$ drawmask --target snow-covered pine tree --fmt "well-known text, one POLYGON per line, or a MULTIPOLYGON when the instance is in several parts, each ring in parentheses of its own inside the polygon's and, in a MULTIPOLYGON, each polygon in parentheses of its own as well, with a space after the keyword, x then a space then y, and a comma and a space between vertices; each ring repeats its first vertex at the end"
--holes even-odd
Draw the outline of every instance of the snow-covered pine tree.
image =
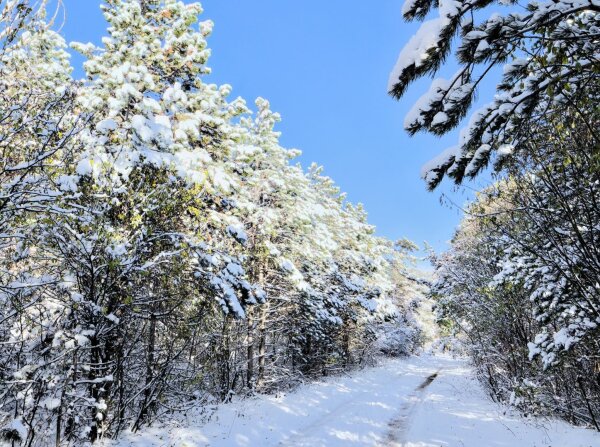
POLYGON ((274 126, 280 119, 279 115, 270 110, 268 101, 258 97, 256 117, 243 117, 240 123, 241 137, 231 154, 241 181, 237 197, 237 208, 248 238, 245 250, 244 266, 252 282, 260 286, 268 299, 257 310, 247 313, 245 354, 246 362, 246 387, 252 389, 258 386, 264 388, 285 379, 285 374, 279 375, 281 364, 277 365, 268 360, 275 358, 267 352, 268 347, 278 345, 277 332, 281 332, 282 316, 289 300, 288 294, 293 286, 284 253, 289 253, 294 234, 290 228, 296 213, 294 203, 293 181, 305 178, 301 169, 290 165, 290 160, 297 155, 298 151, 284 149, 279 144, 279 133, 274 130, 274 126))
POLYGON ((20 211, 40 207, 52 200, 57 191, 56 185, 50 185, 42 167, 55 167, 65 155, 69 139, 75 131, 70 116, 73 94, 70 78, 69 54, 65 51, 66 44, 60 36, 51 30, 45 19, 45 4, 31 5, 25 1, 0 1, 0 233, 0 247, 10 234, 8 230, 20 211))
POLYGON ((423 20, 434 8, 440 16, 425 22, 402 51, 389 83, 390 93, 399 99, 411 83, 422 76, 438 74, 453 50, 460 68, 450 79, 434 79, 428 92, 414 106, 404 122, 408 132, 426 131, 440 135, 455 127, 468 113, 478 88, 502 67, 502 78, 492 102, 471 114, 468 124, 460 133, 459 142, 425 166, 422 173, 431 190, 448 174, 458 184, 466 177, 474 177, 493 160, 497 183, 482 193, 456 236, 450 253, 438 258, 437 281, 433 291, 440 300, 440 310, 467 335, 470 352, 490 392, 527 410, 563 415, 571 421, 599 426, 597 386, 599 301, 596 240, 598 164, 598 51, 597 32, 600 14, 598 2, 530 2, 523 6, 513 2, 407 1, 402 12, 407 20, 423 20), (481 21, 487 11, 494 13, 481 21))
POLYGON ((597 246, 598 228, 596 223, 600 217, 598 181, 600 176, 596 130, 599 122, 598 111, 589 111, 585 117, 577 111, 590 106, 586 97, 582 102, 547 115, 545 121, 531 122, 523 134, 528 133, 527 148, 518 159, 510 159, 503 162, 504 169, 510 174, 511 188, 497 193, 501 199, 511 204, 515 211, 508 214, 510 221, 505 230, 510 250, 506 250, 499 264, 501 270, 496 281, 522 282, 534 305, 535 317, 542 328, 530 345, 531 357, 541 356, 543 367, 559 365, 567 351, 580 344, 592 350, 597 349, 598 329, 600 322, 600 298, 597 281, 600 272, 597 246), (511 225, 519 231, 507 231, 511 225))
MULTIPOLYGON (((278 144, 279 134, 273 131, 273 126, 280 118, 269 110, 267 101, 259 98, 257 117, 253 120, 244 118, 241 123, 247 130, 241 144, 233 151, 242 177, 238 206, 248 235, 246 267, 264 289, 268 297, 266 304, 249 316, 247 323, 247 380, 254 376, 260 385, 267 388, 281 381, 280 376, 290 375, 286 370, 291 366, 309 362, 315 371, 320 371, 324 362, 313 340, 309 343, 310 349, 301 347, 308 337, 314 340, 314 334, 326 331, 317 337, 328 341, 333 347, 327 360, 330 364, 347 365, 350 355, 342 356, 343 347, 351 344, 340 335, 337 342, 335 333, 344 331, 356 323, 351 318, 341 319, 337 312, 355 307, 353 295, 364 288, 351 283, 342 273, 334 260, 343 245, 358 251, 349 232, 364 228, 365 233, 354 238, 363 241, 365 252, 355 256, 365 258, 367 250, 376 240, 361 208, 344 207, 344 197, 328 178, 320 177, 317 168, 309 177, 297 166, 290 166, 289 161, 298 152, 284 150, 278 144), (287 344, 294 349, 268 354, 267 345, 278 351, 278 345, 287 344), (289 354, 304 350, 315 351, 303 360, 289 354), (336 320, 330 331, 323 328, 336 320), (308 328, 314 326, 315 333, 310 336, 308 328), (321 233, 314 232, 317 227, 321 233)), ((360 284, 366 283, 366 274, 372 274, 373 266, 365 269, 354 263, 346 274, 360 284)), ((369 344, 368 338, 356 337, 361 348, 369 344)), ((372 312, 374 305, 363 296, 368 314, 372 312)))
POLYGON ((47 436, 45 429, 55 407, 46 392, 54 385, 51 370, 57 369, 46 355, 51 340, 46 337, 48 330, 52 330, 54 310, 45 299, 60 280, 55 271, 43 268, 34 261, 40 258, 35 242, 35 235, 46 220, 72 211, 72 179, 63 167, 73 158, 73 142, 82 122, 74 110, 75 89, 70 77, 71 69, 65 43, 46 20, 45 2, 1 1, 0 6, 0 159, 0 345, 0 438, 31 445, 38 429, 47 436))
POLYGON ((506 153, 525 142, 514 132, 523 120, 533 115, 541 119, 549 109, 558 109, 588 96, 593 103, 598 101, 597 74, 598 70, 597 29, 600 22, 600 6, 595 0, 575 1, 531 1, 522 6, 512 1, 506 1, 406 0, 403 10, 405 20, 424 20, 430 12, 437 11, 438 17, 425 21, 405 46, 390 77, 388 91, 396 98, 402 97, 411 83, 421 77, 437 74, 454 49, 459 69, 450 79, 435 79, 427 92, 417 101, 405 119, 405 128, 411 133, 427 131, 441 136, 456 126, 467 114, 481 83, 489 80, 497 68, 502 67, 503 74, 493 101, 471 113, 468 125, 461 130, 458 145, 449 148, 425 166, 422 174, 429 188, 434 189, 446 174, 459 184, 464 177, 474 177, 486 166, 494 152, 506 153), (487 13, 491 13, 487 19, 477 21, 487 13), (505 14, 497 12, 502 7, 505 14))
POLYGON ((243 318, 243 299, 251 301, 255 290, 245 279, 235 252, 246 237, 236 229, 237 219, 229 213, 232 182, 226 159, 235 129, 228 120, 245 110, 241 102, 226 103, 229 88, 204 84, 201 79, 208 54, 205 41, 211 24, 201 24, 201 30, 193 30, 201 7, 180 2, 111 1, 104 8, 110 26, 104 49, 75 45, 91 57, 86 64, 88 79, 77 94, 80 110, 89 120, 87 129, 78 136, 77 146, 84 148, 70 164, 71 173, 57 177, 63 189, 72 193, 68 198, 57 197, 56 209, 71 208, 69 213, 47 213, 32 232, 32 253, 29 258, 38 272, 54 279, 46 287, 38 289, 24 324, 20 311, 12 324, 20 324, 21 347, 42 339, 42 347, 24 362, 19 358, 11 365, 22 372, 26 393, 18 383, 10 387, 16 414, 29 425, 28 441, 54 433, 56 438, 80 442, 114 434, 131 423, 135 429, 165 409, 157 402, 188 400, 185 387, 196 381, 196 371, 186 363, 193 338, 184 336, 206 308, 243 318), (37 409, 46 402, 54 417, 37 409))

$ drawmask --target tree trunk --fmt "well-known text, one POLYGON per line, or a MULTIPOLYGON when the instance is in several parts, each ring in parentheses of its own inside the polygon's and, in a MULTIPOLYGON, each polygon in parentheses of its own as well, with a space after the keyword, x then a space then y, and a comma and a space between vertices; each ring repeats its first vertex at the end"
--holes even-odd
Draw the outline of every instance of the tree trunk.
POLYGON ((253 322, 253 313, 252 309, 248 309, 247 312, 247 378, 246 385, 249 390, 253 390, 254 368, 254 345, 253 322))
POLYGON ((260 314, 259 327, 259 335, 258 358, 258 379, 257 384, 262 385, 264 378, 265 369, 266 353, 266 323, 267 315, 269 311, 269 303, 266 303, 261 306, 260 314))

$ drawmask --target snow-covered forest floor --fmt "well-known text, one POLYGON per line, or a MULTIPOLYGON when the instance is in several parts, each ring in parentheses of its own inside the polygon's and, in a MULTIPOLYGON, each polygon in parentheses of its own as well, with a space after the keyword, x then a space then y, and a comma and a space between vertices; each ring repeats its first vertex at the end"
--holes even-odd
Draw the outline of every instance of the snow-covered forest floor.
POLYGON ((208 422, 202 423, 200 417, 189 416, 178 423, 158 425, 136 434, 125 435, 118 443, 106 443, 104 447, 143 447, 256 446, 390 446, 419 447, 439 446, 490 447, 588 447, 600 445, 600 433, 572 426, 560 421, 523 417, 489 400, 473 376, 472 370, 464 360, 441 356, 422 355, 404 359, 385 360, 380 366, 302 386, 294 392, 273 396, 263 396, 236 401, 218 407, 208 422))

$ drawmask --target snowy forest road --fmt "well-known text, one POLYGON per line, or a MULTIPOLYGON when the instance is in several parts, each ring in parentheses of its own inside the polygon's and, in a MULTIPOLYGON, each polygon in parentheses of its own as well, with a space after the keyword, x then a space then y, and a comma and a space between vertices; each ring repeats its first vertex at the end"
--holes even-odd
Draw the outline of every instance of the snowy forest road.
POLYGON ((408 432, 412 424, 413 418, 418 405, 422 402, 424 393, 426 389, 438 376, 441 370, 438 370, 437 372, 431 375, 422 383, 418 387, 402 406, 399 415, 388 423, 389 429, 383 446, 390 447, 401 447, 406 442, 405 440, 408 432))
POLYGON ((116 444, 120 447, 266 447, 270 446, 301 447, 349 447, 353 446, 404 447, 600 447, 600 433, 570 426, 559 421, 524 418, 490 401, 473 376, 473 371, 465 361, 447 357, 423 355, 419 357, 387 360, 380 366, 302 386, 293 392, 276 396, 262 396, 221 405, 206 424, 191 416, 177 424, 149 429, 140 434, 128 435, 116 444))

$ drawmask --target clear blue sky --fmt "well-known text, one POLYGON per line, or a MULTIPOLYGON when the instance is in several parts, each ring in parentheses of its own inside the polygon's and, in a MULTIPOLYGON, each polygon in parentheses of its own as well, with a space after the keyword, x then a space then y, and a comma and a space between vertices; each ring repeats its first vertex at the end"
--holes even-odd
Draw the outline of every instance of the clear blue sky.
MULTIPOLYGON (((281 113, 282 145, 304 151, 300 160, 305 167, 313 161, 324 166, 326 174, 332 177, 348 195, 350 201, 364 203, 371 223, 377 226, 378 234, 394 239, 406 237, 419 244, 426 240, 437 250, 444 249, 461 217, 455 208, 440 205, 440 193, 446 193, 462 205, 468 194, 454 191, 447 182, 433 193, 428 193, 419 175, 421 166, 456 140, 456 133, 440 138, 424 134, 411 138, 403 130, 404 115, 427 87, 429 81, 425 79, 414 85, 400 103, 386 94, 387 79, 402 46, 417 29, 417 24, 405 24, 401 16, 402 0, 380 0, 376 2, 337 0, 284 1, 280 0, 204 0, 202 20, 210 19, 215 22, 214 32, 208 42, 214 53, 209 63, 213 70, 211 80, 216 83, 229 83, 234 87, 233 94, 245 97, 250 104, 258 95, 270 100, 272 109, 281 113)), ((99 0, 64 0, 67 12, 63 33, 68 40, 98 43, 105 32, 105 24, 99 8, 99 0)), ((76 74, 81 74, 81 58, 75 57, 76 74)))

